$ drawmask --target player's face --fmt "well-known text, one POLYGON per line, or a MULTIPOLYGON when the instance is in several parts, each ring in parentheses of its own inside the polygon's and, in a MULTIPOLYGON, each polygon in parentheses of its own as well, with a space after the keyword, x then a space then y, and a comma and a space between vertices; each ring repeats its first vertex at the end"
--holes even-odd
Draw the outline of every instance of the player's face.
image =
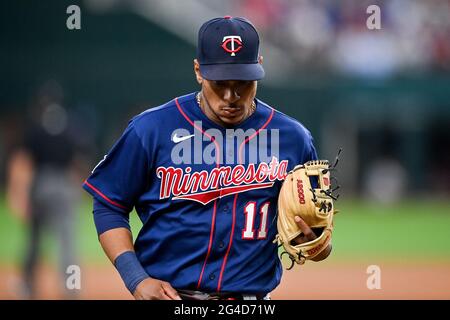
POLYGON ((256 95, 257 87, 257 81, 240 81, 236 80, 216 81, 207 80, 201 77, 199 70, 196 70, 197 79, 202 87, 203 100, 202 102, 204 111, 211 120, 223 126, 227 127, 239 124, 251 114, 251 109, 252 103, 256 95))
POLYGON ((252 102, 256 95, 257 83, 256 81, 214 81, 204 80, 202 86, 202 92, 207 105, 216 116, 226 125, 235 125, 243 121, 250 115, 252 102))

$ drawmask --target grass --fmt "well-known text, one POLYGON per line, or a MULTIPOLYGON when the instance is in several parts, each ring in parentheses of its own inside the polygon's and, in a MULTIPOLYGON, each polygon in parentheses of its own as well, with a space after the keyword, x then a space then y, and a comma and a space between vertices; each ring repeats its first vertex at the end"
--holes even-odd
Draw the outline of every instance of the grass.
MULTIPOLYGON (((370 259, 374 258, 388 260, 403 260, 412 261, 423 260, 450 261, 450 201, 438 201, 411 200, 406 202, 383 206, 379 204, 359 201, 341 201, 338 206, 340 211, 335 218, 335 230, 333 238, 333 260, 370 259)), ((4 199, 0 197, 0 264, 17 264, 22 258, 26 242, 26 226, 17 218, 11 214, 5 204, 4 199)), ((77 231, 76 244, 79 259, 85 263, 108 263, 98 241, 92 217, 91 200, 85 195, 77 211, 76 222, 77 231)), ((44 257, 51 260, 56 258, 57 246, 54 239, 50 234, 46 234, 42 245, 44 257)), ((141 224, 135 213, 131 215, 130 223, 135 237, 141 224)))
POLYGON ((385 206, 373 203, 361 202, 344 202, 338 206, 342 211, 335 216, 335 229, 333 241, 334 255, 346 259, 358 257, 411 260, 450 260, 450 201, 429 201, 411 200, 411 201, 385 206))
MULTIPOLYGON (((76 220, 76 226, 77 230, 74 244, 76 248, 77 256, 82 262, 89 263, 108 263, 107 257, 105 256, 98 240, 92 214, 92 202, 88 195, 84 195, 83 200, 79 205, 77 209, 76 220)), ((11 214, 5 203, 4 198, 0 197, 0 264, 18 264, 23 258, 26 247, 27 237, 27 226, 19 219, 11 214)), ((44 259, 53 261, 57 258, 58 246, 53 235, 49 230, 45 230, 41 246, 44 259)), ((141 223, 135 212, 130 215, 130 224, 134 237, 138 233, 141 223)))

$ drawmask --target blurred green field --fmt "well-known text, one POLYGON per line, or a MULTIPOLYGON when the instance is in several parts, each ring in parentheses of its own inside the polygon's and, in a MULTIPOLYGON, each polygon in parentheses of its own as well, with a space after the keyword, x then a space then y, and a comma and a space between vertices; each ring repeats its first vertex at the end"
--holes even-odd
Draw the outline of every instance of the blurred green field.
MULTIPOLYGON (((450 261, 450 201, 413 200, 396 204, 388 205, 348 200, 339 202, 340 213, 335 217, 335 231, 333 241, 333 254, 331 259, 335 261, 358 259, 376 259, 400 261, 416 261, 423 260, 450 261)), ((0 198, 0 264, 16 264, 21 260, 26 242, 26 227, 20 220, 11 215, 5 204, 4 199, 0 198)), ((98 264, 109 263, 98 242, 92 217, 90 200, 86 195, 78 209, 76 245, 78 256, 82 263, 93 263, 98 264)), ((42 246, 45 259, 54 260, 57 247, 51 235, 46 235, 42 246)), ((131 217, 131 225, 135 237, 140 227, 140 222, 134 212, 131 217)))

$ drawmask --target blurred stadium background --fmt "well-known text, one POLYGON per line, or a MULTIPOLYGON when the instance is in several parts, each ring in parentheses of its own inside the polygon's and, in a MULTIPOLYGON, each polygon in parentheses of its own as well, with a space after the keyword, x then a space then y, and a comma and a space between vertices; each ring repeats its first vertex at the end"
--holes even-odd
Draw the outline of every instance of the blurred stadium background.
MULTIPOLYGON (((132 116, 180 95, 197 90, 192 68, 197 30, 204 21, 216 16, 232 15, 248 17, 257 27, 261 35, 261 52, 266 70, 266 78, 260 82, 258 97, 299 120, 311 130, 321 157, 333 158, 338 148, 343 147, 339 178, 343 189, 339 203, 332 257, 319 264, 312 263, 285 273, 282 283, 272 296, 287 299, 335 298, 372 299, 450 299, 450 0, 337 1, 327 0, 185 0, 146 0, 26 1, 2 1, 0 8, 0 299, 24 299, 22 267, 30 234, 24 195, 11 183, 11 172, 16 171, 17 184, 28 181, 31 168, 18 150, 30 140, 30 123, 41 121, 51 134, 67 131, 74 150, 71 169, 74 185, 72 194, 76 209, 72 226, 75 263, 81 267, 83 285, 74 297, 90 299, 109 299, 130 298, 117 274, 100 248, 92 218, 90 198, 81 192, 81 183, 121 133, 132 116), (366 7, 375 3, 381 7, 381 30, 368 30, 366 7), (68 30, 66 7, 76 3, 81 9, 81 30, 68 30), (368 265, 378 265, 381 270, 381 290, 369 290, 366 286, 368 265)), ((37 279, 39 299, 64 299, 57 270, 59 240, 48 230, 43 239, 37 279)), ((56 157, 67 153, 64 143, 44 146, 35 141, 33 147, 42 153, 49 151, 56 157)), ((133 230, 138 230, 140 222, 132 215, 133 230)))

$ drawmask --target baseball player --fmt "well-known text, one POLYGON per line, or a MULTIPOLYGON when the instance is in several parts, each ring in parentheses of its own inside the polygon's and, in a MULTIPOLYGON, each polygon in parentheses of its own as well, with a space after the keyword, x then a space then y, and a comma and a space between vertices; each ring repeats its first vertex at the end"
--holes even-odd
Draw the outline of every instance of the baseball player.
MULTIPOLYGON (((256 98, 257 81, 264 77, 262 58, 259 54, 259 36, 254 26, 246 19, 227 16, 210 20, 201 26, 198 35, 197 57, 194 61, 195 76, 201 87, 200 91, 177 97, 163 105, 148 110, 133 118, 120 138, 94 170, 83 186, 94 198, 93 210, 95 223, 103 249, 120 274, 128 290, 138 299, 267 299, 270 292, 280 283, 282 266, 277 254, 276 233, 277 197, 286 174, 296 164, 318 158, 310 132, 298 122, 256 98), (128 219, 130 211, 135 208, 143 225, 133 246, 128 219)), ((303 232, 295 241, 301 243, 317 237, 303 220, 297 219, 297 223, 303 232)), ((331 250, 330 246, 314 259, 321 260, 327 257, 331 250)))

